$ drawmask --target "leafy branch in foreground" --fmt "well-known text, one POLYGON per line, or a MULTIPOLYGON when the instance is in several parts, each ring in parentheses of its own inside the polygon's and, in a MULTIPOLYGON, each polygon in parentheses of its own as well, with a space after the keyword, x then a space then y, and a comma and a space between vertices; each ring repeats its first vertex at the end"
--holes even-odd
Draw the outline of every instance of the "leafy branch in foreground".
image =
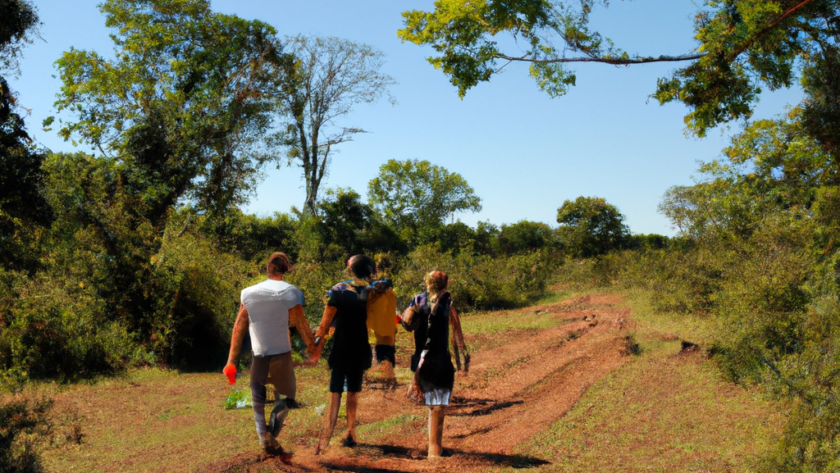
POLYGON ((563 96, 576 81, 575 72, 565 67, 566 63, 601 63, 620 66, 661 62, 691 62, 688 66, 676 70, 671 77, 659 79, 654 97, 661 103, 681 101, 693 109, 685 119, 689 129, 700 136, 721 123, 750 116, 763 84, 772 89, 791 86, 796 67, 806 72, 815 67, 820 58, 835 50, 839 13, 838 0, 711 0, 695 15, 695 39, 700 43, 696 49, 680 55, 630 55, 589 26, 590 15, 597 2, 607 6, 608 1, 588 0, 528 0, 498 1, 437 0, 434 12, 404 11, 404 28, 397 33, 402 40, 433 47, 440 55, 428 58, 430 63, 447 74, 461 97, 472 87, 489 80, 511 62, 530 62, 530 73, 541 89, 553 97, 563 96), (513 55, 501 49, 495 37, 507 32, 525 52, 513 55))

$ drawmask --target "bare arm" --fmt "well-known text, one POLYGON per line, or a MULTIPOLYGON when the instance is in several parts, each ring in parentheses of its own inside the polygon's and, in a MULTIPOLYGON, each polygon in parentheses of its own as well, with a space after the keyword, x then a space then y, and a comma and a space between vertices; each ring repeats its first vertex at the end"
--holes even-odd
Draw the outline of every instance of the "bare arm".
POLYGON ((305 316, 302 305, 299 304, 289 310, 289 318, 290 324, 294 326, 303 339, 311 356, 315 349, 314 337, 310 326, 305 316))
POLYGON ((337 308, 332 306, 325 306, 324 312, 322 316, 322 320, 315 334, 316 337, 324 338, 328 332, 337 311, 337 308))
POLYGON ((249 322, 248 311, 244 304, 240 304, 240 308, 234 325, 229 356, 227 364, 230 365, 236 365, 242 346, 245 335, 249 327, 249 322))
POLYGON ((322 320, 315 334, 314 348, 310 352, 310 363, 312 364, 316 363, 320 356, 324 345, 326 342, 326 336, 329 330, 329 328, 336 314, 337 308, 330 306, 326 306, 322 318, 322 320))
POLYGON ((456 354, 456 360, 458 365, 458 369, 460 369, 460 357, 458 356, 459 350, 464 353, 464 371, 469 372, 470 356, 465 343, 459 315, 453 306, 450 306, 450 325, 452 329, 452 342, 453 348, 456 354))

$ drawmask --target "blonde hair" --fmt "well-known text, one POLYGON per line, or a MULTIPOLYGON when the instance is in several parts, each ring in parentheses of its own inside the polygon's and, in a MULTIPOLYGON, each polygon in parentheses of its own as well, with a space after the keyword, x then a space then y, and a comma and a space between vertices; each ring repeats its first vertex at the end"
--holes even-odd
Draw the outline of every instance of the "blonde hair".
POLYGON ((434 270, 426 275, 425 279, 425 283, 430 294, 436 295, 442 292, 447 288, 448 284, 448 277, 446 273, 438 270, 434 270))

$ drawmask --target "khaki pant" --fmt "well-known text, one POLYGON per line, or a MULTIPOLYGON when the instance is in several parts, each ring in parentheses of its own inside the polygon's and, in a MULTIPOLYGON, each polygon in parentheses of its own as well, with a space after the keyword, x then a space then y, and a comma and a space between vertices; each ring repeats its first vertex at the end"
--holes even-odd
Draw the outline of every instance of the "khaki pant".
POLYGON ((258 433, 267 432, 267 427, 265 418, 266 384, 273 385, 276 398, 282 395, 288 398, 294 399, 296 394, 296 381, 294 373, 291 352, 281 354, 261 356, 254 356, 251 366, 250 375, 250 383, 255 422, 258 433))

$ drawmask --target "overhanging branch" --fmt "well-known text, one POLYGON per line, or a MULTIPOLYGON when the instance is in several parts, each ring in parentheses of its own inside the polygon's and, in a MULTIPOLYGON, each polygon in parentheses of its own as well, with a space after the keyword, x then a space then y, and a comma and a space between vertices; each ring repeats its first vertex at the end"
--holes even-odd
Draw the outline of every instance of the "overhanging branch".
POLYGON ((528 62, 540 64, 585 62, 604 63, 614 65, 626 65, 650 63, 661 62, 668 62, 687 61, 700 59, 703 55, 699 54, 695 55, 675 56, 665 56, 627 59, 600 57, 578 57, 572 58, 540 59, 530 58, 526 55, 519 57, 513 57, 501 54, 494 54, 494 58, 511 61, 528 62))
MULTIPOLYGON (((699 54, 675 56, 641 57, 627 59, 604 57, 581 57, 546 59, 537 59, 527 54, 518 57, 495 53, 492 57, 496 59, 501 59, 513 62, 528 62, 538 64, 577 63, 601 63, 613 65, 630 65, 663 62, 672 62, 691 61, 700 59, 707 54, 699 54)), ((738 48, 727 55, 728 61, 732 61, 760 39, 797 11, 815 0, 803 0, 785 11, 756 34, 750 37, 738 48)))

